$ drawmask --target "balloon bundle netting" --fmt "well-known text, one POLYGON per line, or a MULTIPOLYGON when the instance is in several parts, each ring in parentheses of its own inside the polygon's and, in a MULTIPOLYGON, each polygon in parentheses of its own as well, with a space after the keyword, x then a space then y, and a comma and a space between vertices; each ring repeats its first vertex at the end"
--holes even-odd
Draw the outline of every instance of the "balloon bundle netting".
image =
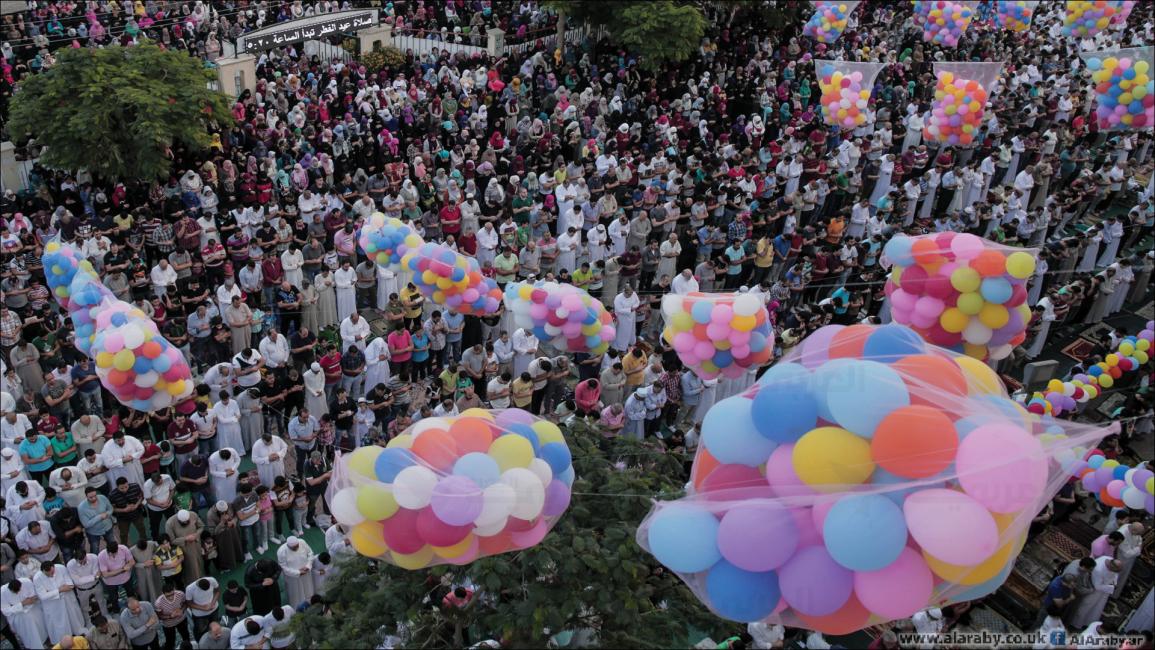
POLYGON ((549 281, 538 281, 534 283, 517 282, 507 285, 504 294, 504 306, 513 316, 516 327, 531 331, 540 340, 548 343, 557 349, 573 353, 584 352, 603 354, 614 339, 616 332, 612 317, 600 301, 591 297, 587 292, 576 286, 549 281))
POLYGON ((657 504, 638 530, 638 542, 683 580, 715 614, 734 621, 769 621, 838 635, 910 615, 926 607, 974 599, 992 592, 1008 577, 1032 519, 1069 477, 1055 455, 1099 440, 1108 430, 1075 426, 1032 415, 1009 399, 997 375, 981 361, 926 344, 912 329, 896 324, 823 327, 770 369, 748 391, 717 403, 706 415, 687 498, 657 504))
POLYGON ((42 260, 49 286, 58 302, 68 313, 75 328, 77 349, 94 360, 96 373, 102 385, 123 404, 140 411, 149 412, 164 408, 190 396, 194 387, 191 370, 183 353, 161 335, 154 321, 140 309, 120 300, 102 284, 90 263, 70 245, 54 241, 46 245, 42 260))
POLYGON ((663 337, 671 346, 683 364, 704 379, 712 379, 722 375, 728 378, 739 378, 751 367, 759 367, 772 359, 774 336, 767 309, 758 297, 750 294, 708 294, 693 292, 686 295, 667 294, 663 299, 661 307, 665 325, 663 337))
POLYGON ((425 297, 460 314, 480 316, 497 313, 504 295, 493 279, 483 275, 476 259, 463 255, 444 245, 426 242, 416 248, 408 250, 402 258, 401 265, 413 272, 412 282, 425 297))
POLYGON ((977 12, 976 7, 977 3, 957 0, 915 0, 914 9, 916 23, 923 29, 923 41, 947 47, 956 47, 962 35, 966 30, 977 12))
POLYGON ((981 130, 985 109, 990 98, 990 92, 1002 66, 1001 62, 991 63, 935 63, 934 68, 937 82, 931 107, 931 114, 923 130, 923 136, 927 141, 965 146, 973 144, 976 136, 981 130))
POLYGON ((1081 38, 1092 37, 1111 26, 1125 23, 1136 3, 1132 0, 1067 0, 1066 5, 1066 10, 1063 27, 1063 34, 1070 37, 1081 38))
POLYGON ((884 246, 884 263, 892 267, 885 288, 894 322, 913 327, 926 341, 981 359, 1002 359, 1009 355, 1014 347, 1024 341, 1026 328, 1031 316, 1026 285, 1036 268, 1036 250, 1001 246, 967 233, 946 232, 913 237, 898 234, 884 246))
POLYGON ((1092 81, 1096 105, 1096 119, 1100 130, 1133 129, 1147 129, 1155 123, 1155 81, 1152 77, 1151 63, 1154 47, 1144 47, 1082 54, 1092 81))
POLYGON ((442 564, 464 565, 481 557, 528 548, 540 543, 568 508, 574 476, 570 451, 558 426, 519 409, 470 409, 455 417, 423 419, 389 442, 387 447, 364 446, 340 458, 328 494, 334 518, 349 529, 352 546, 361 554, 411 570, 442 564))
POLYGON ((815 12, 803 27, 803 34, 821 43, 833 43, 838 39, 847 26, 850 15, 859 4, 859 0, 849 0, 837 1, 820 0, 814 3, 815 12))
POLYGON ((818 82, 821 92, 820 102, 824 119, 827 124, 848 129, 858 128, 866 123, 869 103, 874 81, 885 64, 815 60, 818 82))
POLYGON ((1035 13, 1038 9, 1039 0, 999 0, 996 5, 996 24, 1000 27, 1013 32, 1024 32, 1029 30, 1035 13))
POLYGON ((401 261, 407 252, 419 249, 425 243, 415 229, 398 219, 387 217, 383 213, 377 212, 372 214, 361 228, 359 236, 359 246, 368 259, 383 267, 396 272, 401 269, 401 261))

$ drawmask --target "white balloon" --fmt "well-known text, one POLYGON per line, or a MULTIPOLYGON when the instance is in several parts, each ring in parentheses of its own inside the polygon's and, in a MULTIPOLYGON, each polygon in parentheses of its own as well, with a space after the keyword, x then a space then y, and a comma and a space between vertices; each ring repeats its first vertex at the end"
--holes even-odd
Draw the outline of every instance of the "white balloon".
MULTIPOLYGON (((498 524, 504 527, 506 520, 513 511, 518 495, 512 486, 503 482, 498 482, 483 489, 483 504, 481 512, 473 522, 477 527, 475 533, 480 534, 481 529, 489 529, 498 524)), ((497 533, 495 532, 481 536, 490 536, 497 533)), ((537 480, 535 475, 533 480, 537 480)))
POLYGON ((1126 487, 1121 494, 1121 499, 1127 507, 1136 510, 1141 509, 1145 507, 1145 496, 1142 490, 1132 487, 1126 487))
POLYGON ((990 349, 989 354, 992 359, 996 360, 1000 360, 1009 356, 1013 350, 1013 346, 1007 344, 990 349))
POLYGON ((153 387, 157 382, 160 376, 154 371, 150 371, 136 376, 133 380, 135 385, 139 387, 153 387))
POLYGON ((520 519, 531 520, 541 512, 544 505, 545 489, 537 475, 528 469, 522 468, 512 468, 503 473, 500 482, 511 486, 516 496, 514 505, 511 515, 520 519))
POLYGON ((126 349, 134 350, 144 343, 144 330, 134 324, 123 327, 123 337, 124 345, 126 349))
POLYGON ((159 391, 153 395, 150 401, 152 405, 153 409, 161 409, 166 408, 173 403, 173 397, 166 391, 159 391))
POLYGON ((405 508, 415 510, 423 508, 429 504, 432 493, 438 481, 438 476, 429 468, 419 465, 414 465, 405 468, 398 473, 393 482, 394 497, 398 504, 405 508))
POLYGON ((479 537, 490 537, 501 533, 505 528, 508 521, 508 517, 503 517, 490 524, 483 526, 475 526, 472 532, 479 537))
POLYGON ((429 417, 421 420, 411 426, 410 432, 415 438, 425 431, 432 429, 440 429, 447 432, 451 423, 446 418, 438 417, 429 417))
POLYGON ((339 523, 352 527, 366 520, 356 505, 357 488, 353 487, 347 487, 339 491, 334 495, 329 504, 332 515, 339 523))
POLYGON ((970 321, 962 333, 963 339, 967 342, 974 345, 984 345, 989 342, 993 335, 993 330, 975 319, 970 321))
POLYGON ((528 469, 538 477, 544 487, 549 485, 553 478, 553 472, 551 466, 545 461, 539 458, 535 458, 531 462, 528 469))

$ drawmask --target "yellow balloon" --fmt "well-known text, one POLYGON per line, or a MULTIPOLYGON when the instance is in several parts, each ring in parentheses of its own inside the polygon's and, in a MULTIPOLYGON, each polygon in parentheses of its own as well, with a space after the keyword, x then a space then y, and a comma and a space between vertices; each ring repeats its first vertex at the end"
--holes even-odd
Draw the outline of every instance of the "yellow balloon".
POLYGON ((890 273, 890 280, 897 286, 901 287, 900 278, 901 280, 902 269, 896 264, 892 269, 890 273))
POLYGON ((1001 305, 988 303, 983 306, 978 315, 980 322, 984 325, 992 329, 998 329, 1006 325, 1009 321, 1009 313, 1005 307, 1001 305))
POLYGON ((480 418, 491 422, 494 421, 494 416, 485 409, 474 407, 476 408, 470 408, 460 413, 460 417, 467 417, 480 418))
POLYGON ((1047 391, 1050 392, 1061 392, 1065 389, 1062 381, 1058 379, 1051 379, 1047 385, 1047 391))
POLYGON ((997 374, 986 364, 972 356, 962 356, 954 358, 955 363, 960 367, 967 381, 970 394, 1001 395, 1004 391, 1003 385, 997 374))
POLYGON ((559 427, 555 423, 543 420, 534 423, 531 427, 538 436, 539 441, 542 445, 552 443, 564 443, 565 439, 559 427))
POLYGON ((347 466, 353 471, 361 475, 376 480, 375 463, 383 448, 379 446, 372 445, 358 448, 346 456, 347 466))
POLYGON ((388 552, 389 548, 384 541, 382 524, 376 521, 365 521, 352 527, 349 534, 351 544, 357 552, 370 557, 378 557, 388 552))
POLYGON ((129 371, 133 366, 135 361, 135 357, 131 351, 126 349, 122 349, 114 355, 112 364, 115 369, 122 371, 129 371))
POLYGON ((967 315, 957 308, 949 308, 944 311, 940 317, 940 324, 944 331, 951 333, 960 333, 965 329, 970 320, 967 315))
POLYGON ((957 301, 957 308, 963 313, 969 316, 973 316, 979 314, 986 302, 978 292, 968 292, 960 295, 957 301))
POLYGON ((1149 356, 1148 352, 1141 350, 1136 350, 1133 355, 1136 360, 1141 364, 1146 364, 1149 360, 1149 356))
MULTIPOLYGON (((682 332, 692 330, 694 323, 692 316, 688 313, 683 311, 673 315, 670 320, 670 324, 673 329, 678 332, 682 332)), ((600 331, 600 323, 594 323, 593 325, 598 327, 600 331)))
POLYGON ((433 558, 434 552, 430 546, 427 545, 418 551, 412 554, 401 554, 394 551, 391 554, 391 561, 398 567, 409 570, 414 570, 422 568, 428 565, 433 558))
POLYGON ((1119 466, 1121 464, 1117 460, 1113 459, 1108 459, 1102 462, 1101 467, 1105 467, 1110 469, 1114 469, 1114 468, 1119 466))
POLYGON ((1104 373, 1097 378, 1100 387, 1105 388, 1111 388, 1114 383, 1114 378, 1108 374, 1104 373))
POLYGON ((386 448, 403 448, 407 449, 411 448, 414 440, 414 437, 410 434, 401 434, 392 439, 386 444, 386 448))
POLYGON ((475 538, 473 534, 468 534, 462 541, 454 545, 441 547, 435 546, 430 547, 437 556, 447 559, 451 559, 459 557, 466 553, 471 546, 475 538))
POLYGON ((961 293, 971 293, 979 291, 982 279, 981 275, 974 269, 967 267, 962 267, 955 270, 951 273, 950 280, 953 287, 961 293))
POLYGON ((840 490, 841 486, 863 484, 875 469, 869 441, 839 427, 821 427, 809 431, 798 440, 792 452, 792 464, 797 475, 805 484, 820 491, 831 492, 840 490))
POLYGON ((96 357, 96 365, 100 368, 108 368, 113 365, 114 355, 108 352, 99 352, 96 357))
POLYGON ((439 288, 444 290, 452 287, 454 283, 451 278, 438 278, 436 283, 439 288))
POLYGON ((1011 254, 1007 258, 1006 265, 1007 273, 1013 277, 1020 279, 1025 279, 1035 272, 1036 264, 1034 257, 1025 252, 1020 251, 1011 254))
POLYGON ((45 247, 45 252, 51 253, 58 252, 62 246, 57 242, 54 241, 49 243, 45 247))
POLYGON ((490 445, 488 453, 498 464, 502 472, 514 468, 523 468, 528 467, 534 458, 534 453, 532 445, 527 438, 517 435, 504 435, 499 437, 490 445))
POLYGON ((736 330, 744 332, 752 330, 755 326, 757 321, 755 316, 734 316, 731 320, 731 327, 736 330))
POLYGON ((167 392, 174 397, 180 395, 186 391, 186 384, 184 379, 179 379, 170 383, 166 387, 167 392))
MULTIPOLYGON (((1026 536, 1025 532, 1009 539, 990 556, 978 564, 972 565, 956 565, 944 562, 923 551, 924 558, 933 572, 947 582, 965 585, 977 585, 994 578, 1005 568, 1008 561, 1012 561, 1025 542, 1026 536)), ((994 516, 999 526, 1000 539, 1005 538, 1007 528, 1013 521, 1013 516, 995 514, 994 516)))
POLYGON ((377 521, 387 519, 392 516, 398 511, 399 507, 393 495, 392 490, 380 484, 374 483, 359 487, 356 497, 356 502, 358 509, 367 520, 373 520, 377 521))

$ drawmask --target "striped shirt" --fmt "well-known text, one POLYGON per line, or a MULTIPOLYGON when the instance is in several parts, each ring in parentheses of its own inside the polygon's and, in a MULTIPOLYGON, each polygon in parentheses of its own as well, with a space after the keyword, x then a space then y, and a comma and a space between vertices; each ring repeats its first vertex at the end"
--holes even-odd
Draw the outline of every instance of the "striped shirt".
POLYGON ((170 594, 162 594, 155 600, 154 605, 157 615, 162 623, 163 627, 168 628, 177 626, 184 620, 185 608, 185 594, 179 590, 175 590, 170 594))

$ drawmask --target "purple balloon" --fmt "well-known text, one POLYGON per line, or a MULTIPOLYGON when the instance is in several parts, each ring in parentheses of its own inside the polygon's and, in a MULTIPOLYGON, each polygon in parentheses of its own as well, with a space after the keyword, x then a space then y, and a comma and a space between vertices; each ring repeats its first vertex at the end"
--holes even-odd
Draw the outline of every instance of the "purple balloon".
POLYGON ((819 329, 802 341, 801 348, 801 354, 799 361, 803 366, 812 369, 824 363, 829 357, 829 346, 832 338, 845 327, 841 325, 829 325, 819 329))
POLYGON ((718 546, 723 558, 739 568, 754 572, 763 572, 778 568, 794 554, 798 544, 798 532, 791 514, 786 508, 771 502, 753 502, 732 506, 722 518, 718 533, 718 546))
POLYGON ((550 482, 546 489, 543 510, 544 516, 556 516, 562 514, 567 508, 570 502, 571 496, 570 488, 562 481, 555 479, 550 482))
POLYGON ((535 421, 535 417, 529 412, 515 408, 511 408, 503 411, 497 415, 495 422, 501 429, 508 429, 511 424, 531 424, 535 421))
POLYGON ((1114 480, 1114 468, 1108 467, 1100 467, 1095 472, 1096 482, 1100 487, 1104 487, 1114 480))
POLYGON ((464 526, 472 523, 481 513, 483 502, 483 492, 472 480, 465 476, 451 475, 441 479, 435 487, 431 495, 430 504, 434 515, 443 522, 452 526, 464 526))
POLYGON ((783 598, 798 613, 809 616, 824 616, 835 612, 847 602, 852 593, 854 573, 835 562, 823 546, 809 546, 800 550, 784 565, 779 569, 779 583, 783 598))
POLYGON ((1151 514, 1155 514, 1155 495, 1147 494, 1145 500, 1145 508, 1147 512, 1151 514))
POLYGON ((1155 475, 1151 470, 1145 469, 1138 469, 1132 476, 1132 485, 1141 490, 1146 490, 1146 482, 1155 475))
POLYGON ((1097 479, 1097 476, 1095 472, 1091 472, 1084 475, 1082 479, 1083 487, 1089 492, 1094 493, 1098 493, 1101 488, 1097 479))

